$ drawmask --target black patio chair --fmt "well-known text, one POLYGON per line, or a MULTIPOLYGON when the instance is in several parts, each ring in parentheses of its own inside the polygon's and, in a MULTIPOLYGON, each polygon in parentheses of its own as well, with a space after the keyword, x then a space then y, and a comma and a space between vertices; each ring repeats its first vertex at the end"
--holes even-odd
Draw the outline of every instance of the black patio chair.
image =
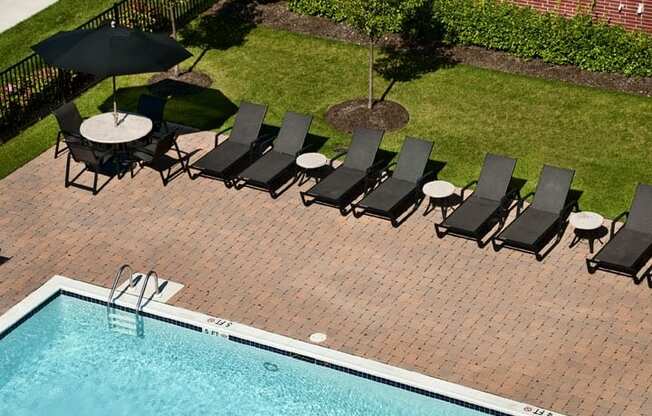
POLYGON ((533 253, 538 261, 542 261, 547 254, 561 241, 566 228, 568 216, 573 208, 577 208, 577 201, 568 201, 571 186, 575 171, 546 165, 543 169, 535 192, 527 195, 520 201, 516 219, 497 236, 492 239, 494 250, 499 251, 503 246, 518 250, 533 253), (533 202, 521 213, 523 201, 531 196, 534 196, 533 202), (556 240, 545 252, 541 252, 556 235, 556 240))
POLYGON ((199 172, 190 177, 195 180, 199 176, 222 180, 228 188, 233 186, 233 178, 249 164, 253 163, 260 150, 261 141, 265 137, 259 137, 268 106, 243 102, 236 116, 235 122, 228 140, 218 144, 218 135, 215 139, 215 147, 189 167, 199 172))
POLYGON ((148 118, 152 121, 153 125, 152 131, 149 136, 150 139, 164 138, 169 131, 169 127, 164 118, 164 112, 167 100, 163 98, 146 94, 142 94, 139 98, 137 106, 137 113, 148 118))
POLYGON ((176 133, 168 133, 167 135, 151 143, 132 150, 132 155, 141 167, 145 167, 156 171, 160 174, 164 187, 175 177, 180 173, 185 172, 190 176, 187 161, 189 155, 181 151, 178 145, 176 133), (176 151, 177 158, 171 157, 168 153, 172 150, 176 151), (173 172, 173 168, 180 164, 180 168, 173 172))
POLYGON ((72 186, 84 190, 91 191, 95 195, 119 172, 113 150, 98 150, 89 145, 79 142, 67 142, 68 153, 67 158, 65 178, 65 188, 72 186), (87 171, 93 172, 94 177, 92 187, 76 183, 77 179, 87 171), (70 169, 72 160, 78 163, 84 164, 84 168, 70 181, 70 169), (110 178, 99 188, 97 187, 99 174, 110 178))
POLYGON ((448 234, 454 235, 475 240, 480 248, 486 245, 482 240, 493 227, 498 223, 502 229, 506 217, 509 212, 511 201, 517 199, 518 189, 508 190, 516 163, 515 159, 491 154, 487 154, 479 179, 468 184, 461 191, 462 204, 440 224, 435 224, 435 230, 438 237, 442 238, 448 234), (472 185, 477 183, 476 190, 464 201, 464 194, 472 185))
POLYGON ((292 177, 295 178, 285 189, 292 185, 297 179, 296 157, 305 151, 304 144, 309 131, 313 116, 304 115, 292 112, 288 112, 285 116, 278 136, 261 144, 262 149, 272 141, 272 147, 250 166, 237 176, 235 184, 237 190, 247 186, 268 191, 273 199, 283 192, 278 192, 278 187, 292 177))
POLYGON ((82 140, 80 132, 80 129, 83 119, 73 101, 64 104, 52 112, 58 122, 59 130, 56 141, 54 158, 55 159, 68 148, 66 147, 60 148, 62 142, 66 143, 67 142, 81 142, 82 140))
POLYGON ((331 160, 330 166, 335 170, 306 192, 299 192, 304 206, 308 206, 314 203, 330 206, 338 208, 343 216, 349 213, 349 207, 353 201, 374 184, 379 172, 381 162, 373 164, 385 131, 363 128, 357 128, 353 133, 352 143, 349 149, 337 155, 331 160), (341 166, 334 168, 334 161, 346 155, 345 159, 341 166))
POLYGON ((647 269, 639 279, 637 275, 650 259, 652 255, 652 185, 644 184, 639 184, 633 201, 630 210, 621 214, 612 221, 609 240, 593 258, 586 260, 589 273, 593 274, 600 269, 632 277, 638 283, 647 277, 650 285, 652 285, 652 265, 647 269), (624 224, 616 233, 616 222, 623 218, 627 219, 624 224))
POLYGON ((417 209, 423 198, 421 188, 426 177, 430 177, 433 172, 423 175, 433 147, 433 142, 407 137, 403 145, 396 163, 396 168, 392 173, 389 169, 393 164, 387 167, 380 176, 387 178, 359 202, 353 205, 353 215, 358 218, 366 214, 372 216, 390 220, 393 226, 397 227, 417 209), (414 207, 406 216, 399 220, 400 216, 408 210, 410 206, 414 207))

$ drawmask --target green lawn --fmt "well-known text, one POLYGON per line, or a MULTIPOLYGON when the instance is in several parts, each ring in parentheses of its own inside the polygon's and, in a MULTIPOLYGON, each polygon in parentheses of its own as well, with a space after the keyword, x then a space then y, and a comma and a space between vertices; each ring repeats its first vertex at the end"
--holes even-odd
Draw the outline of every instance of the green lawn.
MULTIPOLYGON (((460 186, 477 177, 486 151, 518 157, 516 176, 527 179, 526 190, 532 190, 544 163, 577 169, 575 187, 584 191, 580 206, 612 216, 627 208, 637 182, 652 182, 652 118, 652 99, 495 72, 462 65, 457 65, 426 72, 416 79, 395 84, 388 97, 404 105, 410 112, 411 119, 406 129, 386 134, 382 148, 397 152, 405 135, 427 138, 435 142, 433 159, 447 163, 439 176, 460 186)), ((366 94, 366 50, 354 45, 318 39, 257 27, 247 34, 244 42, 235 46, 208 51, 196 68, 210 74, 214 81, 212 89, 198 95, 172 99, 165 116, 170 120, 216 130, 233 122, 223 119, 231 113, 231 104, 244 100, 267 103, 270 108, 267 118, 268 123, 278 125, 286 111, 291 110, 314 114, 312 132, 329 138, 322 150, 332 155, 335 149, 348 144, 349 136, 334 131, 324 122, 324 114, 330 105, 366 94)), ((48 117, 0 148, 0 178, 5 176, 53 144, 56 130, 54 118, 48 117)), ((95 114, 110 98, 110 82, 103 82, 78 100, 82 114, 95 114)), ((148 76, 120 77, 122 107, 132 108, 148 76)), ((382 91, 389 83, 380 76, 376 78, 376 91, 382 91)), ((202 51, 194 49, 196 56, 202 51)))
POLYGON ((6 68, 12 64, 17 62, 31 53, 31 46, 62 30, 74 29, 96 15, 113 5, 114 0, 58 0, 57 2, 33 16, 0 34, 0 55, 2 59, 0 69, 6 68))

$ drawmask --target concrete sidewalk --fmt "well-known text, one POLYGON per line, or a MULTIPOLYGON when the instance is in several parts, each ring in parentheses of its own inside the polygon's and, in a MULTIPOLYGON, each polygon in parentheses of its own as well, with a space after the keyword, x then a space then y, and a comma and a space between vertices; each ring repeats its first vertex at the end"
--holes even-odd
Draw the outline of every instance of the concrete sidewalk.
POLYGON ((2 12, 0 15, 0 33, 3 32, 44 9, 53 4, 58 0, 0 0, 0 9, 2 12))

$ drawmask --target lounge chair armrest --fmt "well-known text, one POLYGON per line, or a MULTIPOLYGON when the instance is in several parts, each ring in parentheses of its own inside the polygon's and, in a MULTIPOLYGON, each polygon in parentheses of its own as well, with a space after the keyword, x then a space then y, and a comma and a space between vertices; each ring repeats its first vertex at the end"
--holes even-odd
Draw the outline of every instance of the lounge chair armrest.
POLYGON ((225 129, 215 134, 215 147, 217 147, 219 143, 219 138, 225 133, 233 129, 233 126, 230 127, 225 129))
POLYGON ((568 203, 563 209, 561 213, 562 217, 563 218, 567 218, 573 210, 578 211, 579 211, 579 205, 577 200, 573 200, 568 203))
POLYGON ((276 136, 266 136, 268 137, 263 137, 259 139, 252 144, 253 147, 257 147, 259 150, 264 151, 269 145, 273 143, 273 142, 276 138, 276 136))
POLYGON ((613 219, 612 222, 610 232, 610 238, 611 240, 614 236, 616 232, 615 227, 616 229, 616 224, 619 220, 623 218, 628 217, 629 213, 629 211, 625 211, 613 219))
MULTIPOLYGON (((369 175, 381 175, 384 170, 380 168, 386 163, 386 162, 382 160, 373 164, 373 165, 366 169, 366 174, 369 175)), ((388 169, 391 164, 387 166, 388 169)))
POLYGON ((391 167, 396 165, 398 163, 396 162, 392 162, 383 169, 380 171, 379 176, 380 178, 385 177, 389 177, 392 175, 393 171, 390 170, 391 167))
POLYGON ((474 180, 470 182, 465 186, 461 189, 461 199, 464 200, 464 196, 466 191, 470 189, 471 187, 472 186, 478 183, 478 181, 476 180, 474 180))
POLYGON ((348 150, 344 150, 337 154, 330 160, 329 164, 331 168, 334 168, 334 161, 342 157, 348 153, 348 150))

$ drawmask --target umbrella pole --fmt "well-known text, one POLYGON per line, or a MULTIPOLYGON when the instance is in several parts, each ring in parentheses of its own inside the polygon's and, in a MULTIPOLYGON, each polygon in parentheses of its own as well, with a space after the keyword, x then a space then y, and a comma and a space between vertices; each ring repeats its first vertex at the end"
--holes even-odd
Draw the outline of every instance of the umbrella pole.
POLYGON ((113 91, 113 111, 114 123, 116 127, 118 123, 117 107, 116 98, 116 77, 114 76, 112 77, 113 91))

